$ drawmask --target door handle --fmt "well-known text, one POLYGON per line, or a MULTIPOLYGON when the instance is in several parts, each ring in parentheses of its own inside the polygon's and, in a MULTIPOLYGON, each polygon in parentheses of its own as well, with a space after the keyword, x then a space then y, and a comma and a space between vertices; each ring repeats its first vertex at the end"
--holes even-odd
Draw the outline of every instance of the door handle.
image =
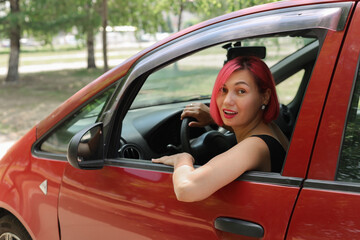
POLYGON ((261 238, 264 236, 264 230, 262 226, 258 224, 238 219, 225 217, 219 217, 215 220, 214 225, 216 229, 222 231, 250 237, 261 238))

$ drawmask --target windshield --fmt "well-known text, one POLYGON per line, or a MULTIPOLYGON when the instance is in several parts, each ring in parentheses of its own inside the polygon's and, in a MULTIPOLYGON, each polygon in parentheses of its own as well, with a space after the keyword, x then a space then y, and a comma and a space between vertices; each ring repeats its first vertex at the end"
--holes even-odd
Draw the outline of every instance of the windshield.
MULTIPOLYGON (((226 58, 226 51, 223 47, 227 43, 223 43, 200 51, 177 61, 149 75, 149 76, 132 105, 131 109, 177 102, 182 102, 210 98, 213 86, 218 73, 223 65, 226 58)), ((304 38, 298 37, 281 36, 273 37, 250 39, 241 40, 241 46, 266 46, 266 57, 264 60, 270 68, 275 64, 291 54, 302 48, 315 39, 304 38)))

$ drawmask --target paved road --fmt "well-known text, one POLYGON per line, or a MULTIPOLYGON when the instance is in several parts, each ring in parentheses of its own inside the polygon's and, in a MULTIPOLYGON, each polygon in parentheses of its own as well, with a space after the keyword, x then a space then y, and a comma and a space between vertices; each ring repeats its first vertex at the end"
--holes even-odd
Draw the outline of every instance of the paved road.
MULTIPOLYGON (((19 68, 19 72, 22 73, 31 73, 43 71, 56 71, 64 69, 75 69, 86 68, 88 64, 84 61, 80 61, 78 62, 68 62, 70 63, 65 62, 61 62, 48 64, 30 65, 20 66, 19 68)), ((115 60, 109 60, 108 63, 111 66, 115 66, 121 63, 125 59, 117 59, 115 60)), ((0 75, 6 75, 8 70, 7 67, 0 67, 0 75)), ((99 59, 96 63, 98 67, 102 67, 103 65, 103 61, 99 59)))
POLYGON ((10 140, 4 136, 1 136, 0 134, 0 159, 4 156, 7 151, 15 142, 14 140, 10 140))

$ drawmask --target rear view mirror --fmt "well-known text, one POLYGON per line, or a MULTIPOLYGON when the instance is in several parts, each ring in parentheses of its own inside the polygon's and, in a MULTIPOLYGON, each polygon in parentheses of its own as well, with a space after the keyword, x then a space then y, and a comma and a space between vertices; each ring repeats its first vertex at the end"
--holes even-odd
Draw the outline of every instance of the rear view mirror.
POLYGON ((103 123, 96 123, 78 132, 70 141, 68 147, 67 158, 69 163, 74 167, 80 169, 99 169, 103 168, 104 162, 104 156, 103 133, 103 123))

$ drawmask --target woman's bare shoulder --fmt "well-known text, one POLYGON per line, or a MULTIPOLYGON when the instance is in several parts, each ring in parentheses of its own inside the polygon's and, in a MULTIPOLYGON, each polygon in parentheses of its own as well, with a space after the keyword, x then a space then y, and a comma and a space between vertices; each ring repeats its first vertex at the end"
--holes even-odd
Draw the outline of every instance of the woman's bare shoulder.
POLYGON ((288 149, 289 144, 289 140, 288 139, 276 123, 272 122, 270 124, 270 128, 271 128, 275 136, 274 137, 278 140, 285 150, 288 149))

